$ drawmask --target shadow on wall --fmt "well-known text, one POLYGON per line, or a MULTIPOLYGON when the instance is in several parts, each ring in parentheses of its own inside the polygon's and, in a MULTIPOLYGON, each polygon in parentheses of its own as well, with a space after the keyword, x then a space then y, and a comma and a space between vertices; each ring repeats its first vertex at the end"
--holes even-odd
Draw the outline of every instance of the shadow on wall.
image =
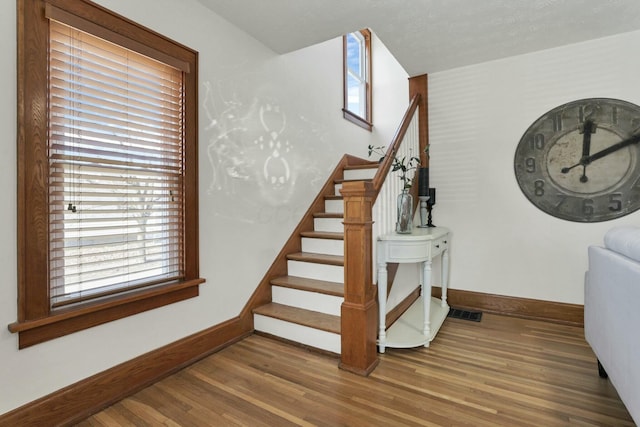
POLYGON ((308 207, 310 191, 316 192, 324 182, 327 172, 317 166, 316 160, 322 151, 324 135, 321 126, 309 120, 301 113, 290 118, 286 111, 294 108, 282 106, 276 96, 254 94, 244 98, 241 90, 234 90, 234 87, 243 87, 245 92, 249 84, 222 82, 212 83, 207 80, 204 84, 203 111, 207 119, 204 128, 205 145, 201 144, 201 156, 206 153, 210 168, 210 181, 207 186, 207 195, 216 197, 215 214, 248 223, 268 223, 298 220, 308 207), (304 186, 295 186, 301 181, 304 186))

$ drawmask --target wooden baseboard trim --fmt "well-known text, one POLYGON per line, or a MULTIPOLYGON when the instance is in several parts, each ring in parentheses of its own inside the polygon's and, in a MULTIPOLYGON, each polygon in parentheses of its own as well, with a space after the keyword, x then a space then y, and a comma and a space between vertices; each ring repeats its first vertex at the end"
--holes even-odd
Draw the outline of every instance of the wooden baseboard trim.
POLYGON ((104 408, 213 353, 250 335, 253 331, 246 327, 247 322, 238 317, 227 321, 140 356, 80 381, 0 416, 0 425, 14 426, 21 425, 71 425, 80 421, 104 408))
MULTIPOLYGON (((485 312, 524 318, 578 326, 584 326, 584 306, 582 305, 506 296, 451 289, 447 289, 447 296, 448 306, 478 310, 485 312)), ((433 287, 432 295, 438 298, 442 297, 440 287, 433 287)))

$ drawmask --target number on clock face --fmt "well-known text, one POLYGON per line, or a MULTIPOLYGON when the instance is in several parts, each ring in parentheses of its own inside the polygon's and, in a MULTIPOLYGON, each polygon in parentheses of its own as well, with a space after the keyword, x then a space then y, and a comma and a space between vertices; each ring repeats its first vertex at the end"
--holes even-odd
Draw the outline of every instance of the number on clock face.
POLYGON ((514 167, 517 181, 523 193, 533 204, 548 214, 571 221, 592 222, 608 220, 628 214, 640 208, 640 107, 629 102, 606 98, 592 98, 567 103, 551 110, 535 121, 523 135, 517 147, 514 162, 514 167))

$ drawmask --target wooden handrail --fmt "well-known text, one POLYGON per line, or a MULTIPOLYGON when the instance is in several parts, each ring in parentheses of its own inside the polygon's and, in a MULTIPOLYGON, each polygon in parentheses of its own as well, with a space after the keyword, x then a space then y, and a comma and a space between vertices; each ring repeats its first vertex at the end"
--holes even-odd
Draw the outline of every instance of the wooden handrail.
POLYGON ((386 152, 384 159, 380 165, 376 174, 373 179, 373 186, 376 193, 374 197, 374 202, 393 164, 393 160, 401 142, 402 142, 421 100, 421 95, 417 92, 411 100, 410 104, 406 111, 389 147, 386 152))

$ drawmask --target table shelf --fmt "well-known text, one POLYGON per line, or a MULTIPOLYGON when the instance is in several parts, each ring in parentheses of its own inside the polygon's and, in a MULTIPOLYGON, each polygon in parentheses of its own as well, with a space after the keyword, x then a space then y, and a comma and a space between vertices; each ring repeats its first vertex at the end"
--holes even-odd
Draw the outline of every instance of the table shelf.
POLYGON ((422 327, 424 309, 423 306, 424 302, 423 298, 419 298, 386 330, 386 346, 394 348, 410 348, 422 346, 432 341, 448 315, 449 307, 445 302, 444 305, 440 299, 432 297, 430 303, 430 315, 431 333, 429 337, 424 336, 422 327))

